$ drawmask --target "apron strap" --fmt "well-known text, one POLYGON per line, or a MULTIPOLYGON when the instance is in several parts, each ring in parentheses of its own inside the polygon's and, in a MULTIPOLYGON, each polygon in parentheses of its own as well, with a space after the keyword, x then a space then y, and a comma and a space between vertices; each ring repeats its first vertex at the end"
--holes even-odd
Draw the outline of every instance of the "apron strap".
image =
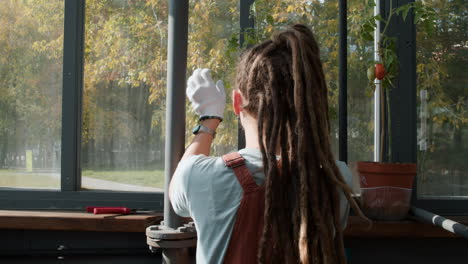
POLYGON ((253 179, 253 178, 246 165, 245 164, 245 160, 238 152, 235 152, 224 155, 222 158, 226 166, 232 168, 245 194, 246 193, 256 191, 260 188, 253 179))

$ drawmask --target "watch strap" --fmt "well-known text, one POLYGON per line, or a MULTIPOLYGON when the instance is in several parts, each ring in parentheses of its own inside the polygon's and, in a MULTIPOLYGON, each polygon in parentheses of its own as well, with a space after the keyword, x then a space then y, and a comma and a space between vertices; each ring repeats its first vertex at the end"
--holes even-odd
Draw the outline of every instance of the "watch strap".
POLYGON ((203 116, 199 118, 199 120, 200 122, 208 119, 216 119, 220 120, 221 123, 223 120, 224 119, 218 116, 203 116))
POLYGON ((216 131, 209 128, 201 124, 197 125, 198 130, 197 128, 196 131, 192 134, 196 134, 195 135, 199 133, 206 133, 211 134, 214 139, 216 135, 216 131))

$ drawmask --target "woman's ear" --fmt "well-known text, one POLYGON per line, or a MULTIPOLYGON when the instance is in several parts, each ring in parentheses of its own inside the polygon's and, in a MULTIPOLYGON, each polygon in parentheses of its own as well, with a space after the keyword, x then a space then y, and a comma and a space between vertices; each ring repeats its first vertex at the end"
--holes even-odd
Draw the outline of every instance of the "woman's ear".
POLYGON ((240 112, 242 109, 241 104, 242 106, 242 97, 239 91, 240 90, 235 89, 232 91, 232 95, 233 107, 235 115, 239 116, 240 112))

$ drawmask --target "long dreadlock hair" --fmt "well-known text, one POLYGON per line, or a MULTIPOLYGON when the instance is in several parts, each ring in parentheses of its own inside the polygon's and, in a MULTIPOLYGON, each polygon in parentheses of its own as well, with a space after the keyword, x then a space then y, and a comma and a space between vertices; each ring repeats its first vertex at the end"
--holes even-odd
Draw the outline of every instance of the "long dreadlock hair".
POLYGON ((346 263, 340 218, 340 207, 339 190, 342 190, 353 208, 360 216, 364 217, 355 201, 351 197, 351 190, 340 173, 332 153, 330 142, 330 128, 328 112, 327 88, 320 58, 319 48, 312 33, 306 26, 298 24, 276 34, 269 39, 247 50, 241 57, 238 67, 236 81, 237 87, 245 99, 243 109, 249 113, 257 116, 260 148, 263 155, 265 177, 265 199, 264 226, 259 248, 258 259, 259 263, 346 263), (281 156, 281 166, 277 166, 277 153, 281 156))

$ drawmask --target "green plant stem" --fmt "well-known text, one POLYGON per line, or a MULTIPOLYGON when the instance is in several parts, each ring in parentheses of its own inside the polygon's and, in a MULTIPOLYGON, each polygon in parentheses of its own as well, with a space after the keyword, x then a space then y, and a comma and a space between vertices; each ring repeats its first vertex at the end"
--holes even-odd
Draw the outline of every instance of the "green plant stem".
POLYGON ((384 36, 393 15, 392 1, 390 0, 390 4, 389 11, 390 9, 389 15, 386 21, 385 20, 385 25, 384 30, 380 33, 381 37, 380 39, 382 40, 383 36, 384 36))
POLYGON ((380 162, 383 162, 384 145, 385 133, 386 129, 385 128, 385 114, 384 99, 385 95, 383 87, 383 85, 381 82, 380 87, 380 96, 379 100, 380 106, 380 111, 381 119, 380 121, 381 125, 380 130, 381 128, 380 135, 380 149, 379 158, 380 162))
MULTIPOLYGON (((385 147, 385 135, 388 131, 389 143, 387 147, 390 151, 390 141, 391 143, 390 135, 390 131, 386 129, 386 120, 388 119, 387 125, 390 129, 390 107, 388 95, 384 92, 383 82, 381 82, 380 92, 381 94, 379 100, 381 111, 381 121, 380 146, 381 146, 379 156, 380 154, 380 160, 383 161, 383 155, 385 147), (385 103, 387 103, 387 116, 385 113, 385 103)), ((382 43, 385 38, 385 34, 387 30, 393 15, 394 11, 392 5, 392 0, 390 0, 389 9, 389 15, 385 21, 385 25, 383 30, 380 34, 379 47, 379 57, 382 62, 384 57, 383 50, 383 45, 382 43)))
MULTIPOLYGON (((387 130, 388 136, 388 140, 387 151, 388 157, 387 157, 389 161, 391 160, 391 156, 392 150, 391 145, 392 139, 391 134, 391 113, 390 102, 390 98, 389 94, 385 94, 385 96, 387 107, 387 116, 386 114, 387 121, 387 125, 388 129, 387 130)), ((388 92, 390 91, 388 90, 387 90, 388 92)))

